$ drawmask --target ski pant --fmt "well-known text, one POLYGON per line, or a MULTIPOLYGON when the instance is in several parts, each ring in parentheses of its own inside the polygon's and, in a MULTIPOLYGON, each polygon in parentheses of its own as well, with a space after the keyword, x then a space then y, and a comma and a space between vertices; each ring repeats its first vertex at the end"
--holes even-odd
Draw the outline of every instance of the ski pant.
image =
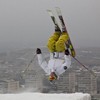
POLYGON ((48 48, 50 52, 64 52, 65 50, 65 43, 68 39, 68 36, 66 32, 61 33, 55 32, 49 39, 47 45, 48 48), (60 34, 61 34, 61 35, 60 36, 60 34))

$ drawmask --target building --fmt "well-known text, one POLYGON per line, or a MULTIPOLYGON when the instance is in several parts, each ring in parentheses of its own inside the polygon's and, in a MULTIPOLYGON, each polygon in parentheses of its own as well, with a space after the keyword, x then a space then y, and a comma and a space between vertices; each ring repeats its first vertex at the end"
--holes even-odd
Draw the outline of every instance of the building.
POLYGON ((7 93, 7 89, 8 83, 6 81, 0 80, 0 93, 7 93))
POLYGON ((77 92, 81 92, 85 93, 96 94, 97 92, 97 80, 98 79, 94 78, 94 76, 90 74, 87 70, 80 70, 82 71, 77 71, 77 77, 76 75, 77 80, 76 78, 77 84, 77 92))
POLYGON ((95 73, 97 74, 97 94, 100 94, 100 72, 95 73))
POLYGON ((76 76, 76 74, 73 70, 72 72, 70 69, 68 70, 61 76, 60 75, 60 79, 58 81, 57 86, 59 91, 66 92, 68 93, 75 92, 76 76))
POLYGON ((19 91, 19 81, 9 80, 0 80, 0 93, 15 93, 19 91))
POLYGON ((36 91, 40 90, 43 86, 42 79, 43 81, 43 75, 42 77, 43 73, 42 75, 41 71, 37 73, 36 70, 28 70, 24 77, 25 81, 25 89, 29 91, 36 91), (40 73, 41 73, 41 74, 40 75, 40 73))
POLYGON ((7 84, 8 82, 8 88, 7 86, 8 93, 15 93, 19 91, 19 81, 9 80, 8 80, 7 84))

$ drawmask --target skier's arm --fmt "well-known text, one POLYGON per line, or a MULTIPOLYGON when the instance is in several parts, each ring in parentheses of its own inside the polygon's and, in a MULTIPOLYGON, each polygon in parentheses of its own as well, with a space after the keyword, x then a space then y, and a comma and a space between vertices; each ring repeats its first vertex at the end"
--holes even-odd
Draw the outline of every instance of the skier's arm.
POLYGON ((71 58, 70 53, 68 49, 66 49, 65 51, 64 60, 65 58, 65 63, 62 65, 65 66, 68 68, 70 67, 71 63, 71 58))
POLYGON ((71 63, 71 56, 69 55, 64 55, 65 61, 64 65, 63 63, 62 66, 66 66, 68 70, 69 67, 70 69, 71 63))
POLYGON ((71 58, 69 54, 69 56, 65 55, 65 61, 58 69, 57 67, 57 71, 56 69, 58 75, 60 75, 64 73, 69 67, 70 69, 71 62, 71 58))
POLYGON ((37 47, 37 52, 36 50, 38 61, 39 65, 48 75, 49 71, 49 70, 47 66, 48 66, 48 65, 45 59, 44 59, 40 49, 38 48, 37 47))
POLYGON ((71 61, 71 56, 69 55, 69 51, 67 50, 65 50, 64 61, 64 63, 57 69, 58 75, 60 75, 65 72, 69 67, 70 69, 71 61))

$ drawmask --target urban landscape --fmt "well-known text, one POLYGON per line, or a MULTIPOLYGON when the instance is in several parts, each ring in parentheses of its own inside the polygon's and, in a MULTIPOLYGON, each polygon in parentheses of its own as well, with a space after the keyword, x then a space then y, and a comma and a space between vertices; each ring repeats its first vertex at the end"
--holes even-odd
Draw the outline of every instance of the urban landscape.
MULTIPOLYGON (((82 49, 84 48, 76 49, 76 54, 78 55, 75 57, 87 67, 95 73, 97 77, 95 77, 86 69, 82 66, 76 61, 72 57, 72 63, 71 68, 67 70, 64 74, 60 76, 59 80, 55 81, 57 82, 55 83, 57 88, 53 87, 49 82, 47 79, 48 78, 45 74, 43 70, 39 67, 37 60, 36 53, 36 49, 30 48, 32 49, 28 49, 18 50, 10 52, 6 52, 0 53, 0 93, 6 94, 7 93, 19 93, 27 91, 29 92, 33 92, 52 93, 73 93, 78 92, 87 93, 91 94, 93 100, 98 100, 96 99, 100 98, 100 48, 88 48, 82 49), (30 65, 27 69, 27 67, 30 63, 30 65), (30 61, 33 59, 33 62, 30 61), (25 71, 25 73, 22 72, 25 71)), ((47 49, 45 48, 41 48, 43 54, 46 60, 48 61, 49 57, 49 53, 47 49)))

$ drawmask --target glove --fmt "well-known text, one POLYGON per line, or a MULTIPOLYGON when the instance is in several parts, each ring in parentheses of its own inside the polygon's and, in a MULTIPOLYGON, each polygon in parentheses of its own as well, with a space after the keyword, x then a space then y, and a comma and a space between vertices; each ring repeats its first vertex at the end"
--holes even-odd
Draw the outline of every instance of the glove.
POLYGON ((69 55, 70 54, 68 49, 65 50, 65 55, 69 55))
POLYGON ((42 49, 38 48, 37 47, 36 54, 41 54, 41 50, 42 49))

